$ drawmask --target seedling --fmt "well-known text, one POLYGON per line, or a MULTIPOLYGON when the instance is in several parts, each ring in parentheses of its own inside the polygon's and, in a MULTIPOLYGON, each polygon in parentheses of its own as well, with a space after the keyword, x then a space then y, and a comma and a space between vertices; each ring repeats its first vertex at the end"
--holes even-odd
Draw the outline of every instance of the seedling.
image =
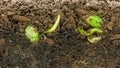
MULTIPOLYGON (((25 34, 28 39, 33 43, 34 43, 38 42, 39 38, 39 36, 40 36, 38 31, 32 26, 27 26, 25 30, 25 34)), ((57 27, 60 21, 60 15, 58 15, 57 19, 53 26, 47 30, 42 33, 42 34, 46 33, 50 33, 54 31, 55 31, 55 30, 57 27)))
POLYGON ((91 28, 93 29, 89 29, 86 34, 86 36, 89 36, 95 33, 96 33, 100 34, 104 32, 100 29, 96 28, 91 28))
POLYGON ((98 16, 96 15, 92 16, 88 16, 90 17, 86 18, 86 22, 90 24, 90 26, 94 27, 95 28, 101 28, 101 26, 103 23, 102 19, 98 16))
POLYGON ((89 36, 93 35, 95 33, 101 33, 104 32, 100 29, 96 28, 88 29, 90 30, 86 31, 85 30, 80 28, 80 27, 79 25, 78 30, 82 35, 89 36))
POLYGON ((99 28, 101 28, 103 23, 102 19, 98 16, 96 15, 92 15, 94 16, 89 16, 89 17, 85 19, 88 24, 92 27, 94 27, 86 31, 83 29, 79 27, 81 26, 78 27, 78 31, 83 35, 87 36, 88 41, 91 43, 95 43, 101 40, 101 37, 94 37, 93 34, 95 33, 100 34, 104 32, 99 28))
POLYGON ((55 31, 55 30, 57 27, 60 21, 60 15, 58 15, 57 19, 53 26, 44 32, 45 33, 51 33, 51 32, 55 31))
POLYGON ((86 35, 86 31, 82 28, 81 29, 79 25, 78 27, 78 31, 81 33, 79 34, 86 35))
POLYGON ((33 43, 34 43, 38 42, 39 38, 39 32, 36 30, 35 29, 33 26, 27 26, 27 28, 25 30, 25 34, 28 39, 33 43))

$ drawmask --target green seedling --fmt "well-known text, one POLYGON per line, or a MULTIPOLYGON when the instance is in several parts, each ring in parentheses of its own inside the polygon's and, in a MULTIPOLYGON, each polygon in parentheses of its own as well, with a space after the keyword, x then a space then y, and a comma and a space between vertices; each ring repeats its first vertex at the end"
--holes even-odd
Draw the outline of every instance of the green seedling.
MULTIPOLYGON (((32 26, 27 26, 25 30, 25 34, 28 39, 33 43, 37 43, 39 39, 39 32, 32 26)), ((57 19, 53 26, 46 31, 45 30, 42 34, 46 33, 50 33, 54 31, 55 31, 55 30, 57 27, 60 21, 60 15, 58 15, 57 19)))
POLYGON ((91 28, 93 29, 89 29, 86 34, 86 36, 90 36, 95 33, 96 33, 100 34, 104 32, 100 29, 96 28, 91 28))
POLYGON ((25 30, 25 34, 28 39, 33 43, 34 43, 38 42, 39 38, 39 32, 32 26, 27 26, 25 30))
POLYGON ((92 16, 88 16, 90 17, 86 18, 86 22, 90 24, 90 26, 94 27, 95 28, 101 28, 101 27, 103 23, 102 19, 98 16, 96 15, 92 16))
POLYGON ((104 32, 100 29, 96 28, 88 29, 90 30, 86 31, 85 30, 80 28, 80 27, 79 25, 78 30, 80 33, 81 34, 86 36, 90 36, 94 34, 95 33, 101 33, 104 32))
POLYGON ((86 35, 86 31, 82 28, 81 29, 79 25, 78 27, 78 31, 81 33, 79 34, 86 35))
POLYGON ((57 27, 60 21, 60 15, 58 15, 57 19, 53 26, 43 33, 50 33, 54 31, 55 31, 55 30, 57 27))

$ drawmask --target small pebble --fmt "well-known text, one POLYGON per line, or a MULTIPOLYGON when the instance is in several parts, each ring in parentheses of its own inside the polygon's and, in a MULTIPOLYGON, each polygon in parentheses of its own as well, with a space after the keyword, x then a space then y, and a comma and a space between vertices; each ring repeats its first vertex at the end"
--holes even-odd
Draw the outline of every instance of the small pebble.
POLYGON ((116 35, 115 35, 111 37, 110 36, 110 40, 119 40, 120 38, 120 34, 116 35))
POLYGON ((113 22, 109 22, 107 25, 107 29, 110 30, 114 29, 113 28, 113 22))
POLYGON ((14 15, 13 18, 14 20, 22 22, 27 22, 31 20, 29 18, 24 16, 14 15))
POLYGON ((89 13, 85 10, 77 8, 76 10, 75 8, 76 13, 82 15, 80 14, 85 14, 89 13))
POLYGON ((5 39, 1 38, 0 41, 0 45, 6 44, 5 43, 5 39))
POLYGON ((14 12, 9 11, 8 10, 7 15, 14 15, 16 13, 14 12))
POLYGON ((46 38, 45 40, 48 44, 49 45, 51 46, 55 44, 55 42, 50 38, 46 38))
POLYGON ((112 16, 111 19, 112 22, 115 22, 116 21, 116 17, 112 16))

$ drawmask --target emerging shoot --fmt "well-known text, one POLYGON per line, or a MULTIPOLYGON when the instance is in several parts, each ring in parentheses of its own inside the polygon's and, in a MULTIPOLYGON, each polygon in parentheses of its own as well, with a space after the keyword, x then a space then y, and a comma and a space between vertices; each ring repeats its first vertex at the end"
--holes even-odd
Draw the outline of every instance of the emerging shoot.
POLYGON ((94 34, 95 33, 101 33, 104 32, 100 29, 96 28, 88 29, 90 30, 86 31, 85 30, 80 28, 79 26, 78 28, 78 32, 79 30, 80 34, 87 36, 90 36, 94 34))
POLYGON ((25 30, 25 34, 28 39, 33 43, 34 43, 38 42, 39 38, 39 32, 36 30, 35 29, 33 26, 27 26, 27 28, 25 30))
POLYGON ((94 27, 95 28, 101 28, 101 26, 103 23, 102 19, 98 16, 96 15, 92 16, 88 16, 90 17, 86 18, 86 22, 90 24, 90 26, 94 27))
POLYGON ((100 34, 104 32, 100 29, 96 28, 91 28, 93 29, 89 29, 86 34, 86 36, 89 36, 95 33, 99 33, 100 34))
POLYGON ((57 19, 53 26, 43 33, 51 33, 51 32, 55 31, 55 30, 59 24, 60 20, 60 15, 58 15, 57 19))
MULTIPOLYGON (((37 43, 39 39, 39 32, 32 26, 27 26, 25 30, 25 34, 28 39, 33 43, 37 43)), ((57 27, 60 21, 60 15, 58 15, 57 19, 53 26, 46 31, 43 32, 43 34, 46 33, 50 33, 54 31, 55 31, 55 30, 57 27)))
POLYGON ((101 28, 103 23, 102 19, 98 16, 96 15, 92 15, 94 16, 89 16, 89 17, 85 19, 88 24, 92 27, 94 28, 92 28, 87 31, 83 30, 85 29, 80 28, 80 25, 78 28, 78 32, 79 30, 80 34, 87 36, 88 41, 91 43, 95 43, 101 40, 101 37, 96 37, 92 35, 95 33, 99 34, 98 35, 103 33, 103 31, 99 28, 101 28))
POLYGON ((80 34, 85 35, 86 33, 86 32, 83 28, 81 29, 79 25, 78 27, 78 32, 79 30, 80 34))

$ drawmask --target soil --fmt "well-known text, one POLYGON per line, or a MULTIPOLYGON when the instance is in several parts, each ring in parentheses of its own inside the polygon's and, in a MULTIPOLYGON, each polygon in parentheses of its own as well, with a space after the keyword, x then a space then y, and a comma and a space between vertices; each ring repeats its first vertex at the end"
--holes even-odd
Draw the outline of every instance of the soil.
MULTIPOLYGON (((109 5, 106 1, 102 1, 98 3, 98 0, 91 0, 93 1, 87 0, 23 0, 0 0, 0 68, 120 68, 120 7, 118 3, 118 6, 113 6, 109 5), (80 34, 77 29, 79 25, 83 27, 85 28, 83 29, 88 29, 91 27, 85 22, 85 18, 89 16, 95 14, 99 15, 104 21, 104 24, 102 29, 104 33, 102 35, 102 39, 97 43, 93 44, 89 42, 85 36, 80 34), (25 35, 24 30, 28 25, 33 25, 38 30, 40 34, 47 29, 53 25, 56 19, 58 14, 60 14, 61 18, 60 23, 58 27, 54 32, 40 36, 40 39, 38 44, 33 44, 27 39, 25 35), (94 5, 90 3, 94 3, 96 5, 94 5)), ((117 0, 117 2, 120 2, 120 1, 117 0)))

